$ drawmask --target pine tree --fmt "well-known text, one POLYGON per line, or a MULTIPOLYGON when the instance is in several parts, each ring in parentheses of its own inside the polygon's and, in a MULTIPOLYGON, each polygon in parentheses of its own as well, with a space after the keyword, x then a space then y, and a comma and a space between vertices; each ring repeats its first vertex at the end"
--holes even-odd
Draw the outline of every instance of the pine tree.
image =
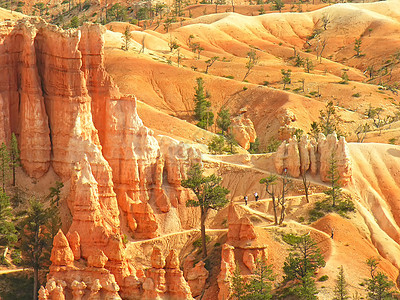
POLYGON ((286 85, 289 84, 291 84, 291 70, 289 69, 287 70, 281 69, 282 81, 283 85, 283 89, 286 89, 286 85))
POLYGON ((249 300, 267 300, 272 298, 271 292, 272 290, 272 286, 271 282, 275 280, 272 269, 272 266, 268 265, 265 259, 258 260, 256 262, 256 268, 248 283, 246 283, 245 288, 247 294, 244 299, 249 300))
POLYGON ((245 66, 247 70, 244 77, 242 81, 246 81, 245 80, 252 70, 258 63, 258 61, 259 57, 256 55, 256 51, 254 48, 250 48, 250 50, 247 54, 247 59, 248 59, 245 66))
POLYGON ((13 216, 9 198, 4 191, 0 191, 0 245, 8 247, 17 242, 17 235, 13 221, 13 216))
POLYGON ((357 39, 356 38, 355 43, 354 49, 356 52, 356 56, 359 57, 361 56, 361 46, 362 42, 361 38, 357 39))
POLYGON ((129 50, 129 47, 132 37, 129 27, 130 26, 126 26, 126 27, 122 36, 123 45, 122 49, 126 51, 129 50))
POLYGON ((256 261, 256 268, 253 274, 249 278, 246 283, 241 273, 237 263, 236 268, 231 279, 232 285, 232 295, 233 299, 238 300, 267 300, 272 298, 271 292, 272 290, 272 282, 276 279, 272 271, 272 267, 268 265, 265 259, 257 260, 256 261))
POLYGON ((12 170, 12 185, 15 186, 16 182, 16 169, 19 165, 20 167, 20 151, 18 146, 18 142, 16 137, 14 133, 12 133, 10 144, 10 163, 12 170))
POLYGON ((342 195, 342 191, 340 183, 340 176, 338 171, 337 162, 335 155, 336 153, 333 151, 331 154, 330 160, 329 161, 328 178, 330 182, 331 186, 328 190, 323 192, 327 195, 327 199, 329 199, 332 203, 332 207, 335 207, 337 203, 341 200, 342 195))
POLYGON ((228 202, 226 196, 229 192, 229 190, 219 185, 223 179, 213 174, 209 176, 204 176, 200 165, 195 163, 189 170, 187 174, 187 179, 182 181, 182 187, 189 188, 193 191, 197 198, 196 200, 191 199, 187 201, 186 205, 193 207, 200 207, 201 217, 201 228, 202 250, 203 258, 207 257, 206 241, 205 226, 205 222, 209 209, 213 209, 218 210, 224 207, 228 202))
POLYGON ((206 129, 214 123, 214 114, 210 110, 211 102, 206 99, 210 96, 204 91, 204 82, 202 78, 196 78, 197 84, 195 88, 195 107, 194 111, 196 120, 198 120, 197 126, 201 128, 206 129))
POLYGON ((393 282, 388 279, 387 275, 381 272, 376 272, 379 262, 374 258, 369 258, 366 263, 370 267, 370 271, 371 279, 365 279, 364 282, 368 295, 368 299, 375 300, 382 300, 397 299, 394 297, 396 293, 392 290, 395 286, 393 282))
POLYGON ((50 187, 50 192, 48 196, 46 198, 50 203, 49 202, 49 207, 47 208, 49 216, 48 223, 48 233, 49 231, 51 241, 52 241, 54 237, 58 232, 61 227, 61 220, 58 207, 59 205, 61 190, 63 188, 64 184, 61 182, 56 181, 55 185, 54 187, 50 187))
POLYGON ((347 286, 348 285, 345 279, 343 266, 341 266, 339 270, 339 274, 338 274, 334 291, 334 296, 333 300, 345 300, 350 298, 348 293, 347 286))
POLYGON ((285 281, 289 281, 300 280, 300 285, 293 286, 292 293, 296 294, 301 299, 316 299, 315 295, 317 292, 314 281, 315 274, 318 269, 325 266, 325 262, 321 253, 314 240, 313 241, 309 235, 304 235, 300 236, 293 236, 290 243, 292 246, 292 250, 286 260, 283 268, 285 275, 285 281))
POLYGON ((50 215, 48 210, 36 199, 34 198, 30 200, 29 207, 27 214, 22 220, 20 225, 21 245, 21 251, 24 265, 33 268, 34 272, 34 276, 33 299, 36 300, 37 298, 39 275, 39 271, 45 266, 49 264, 49 260, 52 243, 48 230, 48 224, 50 215))
POLYGON ((225 140, 223 136, 215 135, 217 136, 214 136, 208 145, 208 149, 210 153, 215 154, 222 154, 223 152, 223 151, 225 140))
POLYGON ((319 119, 320 121, 319 126, 321 130, 322 133, 326 136, 326 135, 334 133, 335 131, 337 132, 338 127, 337 129, 338 122, 336 114, 336 110, 332 101, 330 101, 325 105, 325 110, 321 110, 319 119))
POLYGON ((226 136, 226 141, 228 145, 229 149, 229 151, 231 154, 235 154, 236 152, 234 147, 238 146, 238 143, 235 138, 232 132, 229 132, 226 136))
POLYGON ((217 120, 217 125, 221 130, 222 135, 224 135, 228 130, 231 124, 229 109, 222 107, 220 111, 219 110, 217 120))
POLYGON ((239 265, 240 264, 236 263, 236 267, 232 277, 231 278, 231 283, 232 293, 231 295, 233 299, 238 300, 242 300, 244 299, 245 291, 245 282, 243 276, 242 277, 240 270, 239 265))
POLYGON ((11 175, 11 167, 10 169, 11 161, 9 153, 9 152, 5 143, 3 142, 0 147, 0 178, 2 185, 3 192, 5 192, 5 187, 7 182, 11 175))

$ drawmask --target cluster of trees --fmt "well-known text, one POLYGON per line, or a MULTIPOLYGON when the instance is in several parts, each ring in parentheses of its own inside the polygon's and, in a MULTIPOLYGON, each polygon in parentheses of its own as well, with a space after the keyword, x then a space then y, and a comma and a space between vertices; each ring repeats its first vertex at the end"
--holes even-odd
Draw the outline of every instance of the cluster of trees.
MULTIPOLYGON (((285 261, 283 266, 284 276, 282 282, 277 285, 272 265, 268 265, 265 259, 260 259, 256 261, 256 269, 250 276, 242 277, 238 264, 231 278, 232 290, 232 296, 234 300, 273 299, 280 299, 291 298, 309 300, 317 299, 318 290, 315 283, 317 273, 319 269, 325 266, 325 261, 316 243, 308 234, 299 236, 290 234, 283 236, 283 240, 291 246, 291 250, 285 261), (273 282, 277 288, 274 289, 273 282)), ((370 269, 370 278, 364 279, 360 285, 364 286, 367 295, 367 299, 373 300, 394 299, 397 294, 394 290, 394 283, 390 281, 384 273, 376 271, 379 262, 374 258, 369 258, 366 263, 370 269)), ((333 300, 342 300, 351 299, 347 283, 343 266, 340 265, 333 293, 334 295, 333 300)), ((356 295, 353 299, 359 299, 356 295)), ((329 278, 325 274, 326 280, 329 278)))
MULTIPOLYGON (((237 143, 232 133, 231 126, 231 116, 229 111, 226 107, 222 107, 218 114, 216 121, 216 124, 220 130, 221 135, 214 136, 208 145, 210 153, 220 154, 226 151, 234 154, 234 149, 237 143)), ((195 87, 195 93, 194 97, 195 105, 194 111, 196 120, 198 121, 196 125, 201 128, 206 130, 214 124, 214 114, 211 109, 211 102, 209 101, 210 95, 205 89, 203 79, 200 77, 196 79, 197 83, 195 87)))
POLYGON ((290 245, 291 250, 284 263, 283 270, 285 275, 281 284, 281 288, 274 290, 272 284, 275 280, 271 265, 267 265, 266 261, 262 259, 256 262, 256 269, 254 273, 246 279, 241 275, 238 266, 231 279, 232 281, 233 299, 241 300, 254 299, 270 299, 278 297, 284 298, 293 296, 297 296, 300 299, 317 299, 316 295, 318 291, 315 285, 315 279, 318 269, 325 266, 325 262, 321 253, 314 240, 308 235, 297 236, 290 234, 283 237, 284 241, 290 245))
POLYGON ((31 196, 30 199, 21 199, 21 193, 17 187, 6 189, 10 184, 10 180, 12 177, 11 186, 15 186, 16 182, 16 169, 19 165, 19 150, 16 136, 13 133, 8 148, 4 142, 0 148, 0 178, 1 182, 0 195, 0 246, 3 250, 0 262, 9 266, 8 256, 10 247, 12 251, 13 263, 32 268, 34 272, 34 276, 33 299, 37 299, 37 294, 39 283, 39 271, 44 268, 50 266, 50 254, 53 239, 61 226, 61 222, 58 209, 58 205, 63 184, 57 181, 55 186, 50 188, 48 196, 40 201, 36 196, 31 196))

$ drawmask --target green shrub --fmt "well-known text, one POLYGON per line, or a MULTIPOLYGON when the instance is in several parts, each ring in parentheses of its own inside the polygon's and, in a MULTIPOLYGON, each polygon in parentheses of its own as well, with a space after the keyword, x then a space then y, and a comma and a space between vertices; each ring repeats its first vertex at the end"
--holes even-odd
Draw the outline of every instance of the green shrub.
POLYGON ((352 97, 356 97, 357 98, 361 97, 360 93, 356 93, 352 95, 352 97))
MULTIPOLYGON (((196 240, 193 242, 193 246, 196 248, 201 248, 202 246, 202 241, 201 236, 200 238, 196 240)), ((212 238, 208 235, 206 235, 205 240, 206 238, 206 243, 209 243, 211 239, 212 238)))
POLYGON ((281 144, 281 141, 278 140, 273 137, 269 140, 269 142, 267 146, 267 153, 269 153, 276 152, 278 148, 281 144))
POLYGON ((19 266, 22 264, 21 251, 17 249, 16 249, 11 252, 11 258, 14 265, 19 266))
POLYGON ((355 207, 353 202, 350 196, 348 195, 344 195, 342 199, 337 202, 336 206, 333 207, 330 199, 326 199, 321 201, 317 201, 315 204, 314 208, 309 212, 309 218, 311 222, 315 221, 321 218, 326 214, 329 213, 334 212, 338 214, 343 217, 347 217, 347 213, 355 211, 355 207))
POLYGON ((223 136, 214 136, 208 145, 208 149, 210 153, 215 154, 222 154, 225 142, 225 140, 223 136))
POLYGON ((328 280, 329 278, 329 276, 328 275, 325 275, 321 276, 318 280, 319 282, 323 282, 328 280))
POLYGON ((243 89, 245 91, 249 88, 246 86, 244 86, 243 89))
POLYGON ((291 234, 285 234, 282 236, 282 240, 288 244, 292 246, 298 244, 301 239, 302 238, 298 236, 290 233, 291 234))
POLYGON ((229 79, 234 79, 234 76, 230 75, 227 75, 222 77, 229 79))

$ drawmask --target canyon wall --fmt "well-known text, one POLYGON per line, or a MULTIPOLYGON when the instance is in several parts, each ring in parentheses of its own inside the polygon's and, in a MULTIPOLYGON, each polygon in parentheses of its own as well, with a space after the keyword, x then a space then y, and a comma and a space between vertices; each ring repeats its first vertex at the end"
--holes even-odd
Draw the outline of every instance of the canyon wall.
MULTIPOLYGON (((31 178, 41 178, 51 167, 63 182, 71 182, 67 203, 72 216, 72 223, 65 236, 62 232, 55 238, 48 284, 40 290, 42 299, 53 299, 58 295, 90 295, 94 297, 129 298, 140 298, 143 292, 143 282, 138 279, 136 270, 125 257, 125 248, 122 238, 123 234, 135 239, 152 238, 173 229, 161 225, 166 218, 174 220, 174 231, 198 226, 199 212, 198 208, 186 208, 185 203, 191 193, 179 185, 190 165, 202 162, 199 150, 162 136, 159 143, 152 131, 145 127, 136 112, 136 100, 134 96, 123 96, 103 67, 104 27, 88 23, 77 29, 63 30, 38 18, 28 18, 15 22, 3 23, 0 30, 0 64, 6 68, 0 75, 0 142, 8 142, 13 131, 18 137, 21 153, 21 162, 24 170, 31 178)), ((176 262, 171 262, 167 269, 167 278, 181 283, 182 290, 166 289, 165 294, 177 294, 189 299, 188 286, 176 267, 176 262)))

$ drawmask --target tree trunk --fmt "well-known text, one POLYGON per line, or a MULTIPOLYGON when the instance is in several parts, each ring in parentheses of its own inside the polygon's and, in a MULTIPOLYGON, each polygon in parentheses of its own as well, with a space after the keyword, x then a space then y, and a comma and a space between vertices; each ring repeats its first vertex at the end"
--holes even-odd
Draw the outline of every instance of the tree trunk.
POLYGON ((203 258, 205 259, 207 256, 206 239, 205 223, 206 215, 206 210, 205 212, 203 208, 201 208, 201 232, 202 246, 202 250, 203 258))
POLYGON ((34 279, 33 296, 33 300, 37 300, 38 296, 38 268, 36 267, 34 267, 34 279))
POLYGON ((276 206, 277 208, 276 201, 276 200, 274 196, 272 196, 272 200, 274 215, 275 225, 278 225, 278 220, 276 206))
POLYGON ((16 170, 15 170, 16 168, 14 164, 12 167, 12 186, 15 186, 16 182, 16 170))

